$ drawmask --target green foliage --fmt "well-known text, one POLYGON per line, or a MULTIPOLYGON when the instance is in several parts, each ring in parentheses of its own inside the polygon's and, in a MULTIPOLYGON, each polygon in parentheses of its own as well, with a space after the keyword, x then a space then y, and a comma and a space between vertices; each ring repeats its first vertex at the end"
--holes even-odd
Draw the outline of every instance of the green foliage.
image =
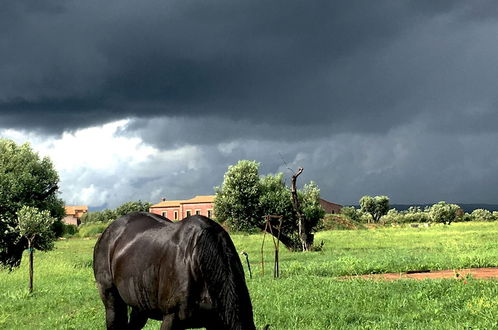
POLYGON ((321 207, 320 200, 320 190, 316 184, 312 180, 309 184, 305 184, 302 190, 298 192, 299 198, 301 202, 301 207, 303 216, 305 220, 305 230, 309 233, 316 231, 316 228, 319 222, 325 215, 325 210, 321 207))
POLYGON ((148 202, 144 202, 139 200, 140 201, 134 201, 126 202, 119 206, 114 210, 110 209, 106 209, 99 211, 88 212, 83 215, 80 220, 82 224, 91 223, 105 223, 110 222, 120 217, 132 212, 148 212, 150 207, 152 204, 148 202))
POLYGON ((431 219, 429 213, 429 209, 425 210, 423 210, 419 207, 415 207, 411 206, 407 211, 401 212, 402 217, 402 221, 400 222, 407 223, 427 223, 431 221, 431 219))
POLYGON ((117 209, 113 212, 115 213, 115 217, 118 218, 132 212, 148 212, 150 207, 152 203, 140 201, 141 200, 138 201, 133 201, 127 202, 123 204, 116 208, 117 209))
POLYGON ((460 208, 457 204, 449 204, 443 201, 439 202, 439 203, 435 204, 430 208, 429 215, 432 221, 440 223, 449 224, 455 220, 457 216, 457 212, 459 212, 460 208))
MULTIPOLYGON (((250 232, 257 228, 264 229, 264 216, 269 215, 283 216, 281 242, 291 249, 295 249, 299 245, 298 230, 298 220, 292 202, 291 190, 285 184, 282 172, 275 175, 269 175, 259 178, 259 163, 254 161, 242 160, 235 165, 230 166, 225 174, 223 185, 215 188, 216 192, 215 202, 216 220, 227 224, 232 230, 250 232)), ((325 213, 319 202, 320 198, 320 191, 315 183, 311 182, 304 186, 302 190, 297 192, 301 203, 301 210, 305 219, 305 229, 309 234, 312 243, 311 231, 316 231, 320 220, 325 213)))
POLYGON ((36 247, 41 250, 49 250, 53 248, 53 242, 56 238, 51 227, 56 220, 55 218, 51 217, 49 212, 47 210, 41 211, 34 207, 24 206, 17 212, 16 224, 15 231, 28 240, 28 247, 36 247))
POLYGON ((94 237, 100 234, 106 229, 109 224, 108 222, 93 222, 91 223, 87 223, 83 224, 79 227, 78 234, 79 237, 94 237))
POLYGON ((362 212, 356 209, 355 207, 351 206, 346 206, 341 209, 340 214, 347 218, 348 219, 355 222, 361 222, 361 218, 362 212))
POLYGON ((290 191, 284 182, 283 173, 279 173, 274 176, 270 175, 265 176, 260 179, 260 192, 258 208, 259 212, 257 216, 260 220, 259 228, 263 227, 264 221, 263 217, 266 215, 275 215, 282 216, 282 233, 289 235, 293 235, 298 231, 296 215, 293 208, 290 191))
POLYGON ((99 222, 103 223, 112 221, 116 219, 117 218, 116 214, 114 210, 106 209, 101 211, 88 212, 84 214, 83 215, 80 220, 82 224, 99 222))
POLYGON ((473 221, 493 221, 497 220, 494 216, 489 210, 481 209, 476 209, 471 213, 471 217, 473 221))
POLYGON ((321 219, 325 216, 325 211, 320 204, 320 190, 315 182, 311 181, 310 183, 305 184, 303 188, 299 193, 303 215, 306 220, 307 226, 313 230, 321 219))
POLYGON ((353 220, 350 218, 342 214, 326 214, 320 222, 318 230, 346 230, 365 229, 365 227, 358 221, 353 220))
POLYGON ((228 170, 225 174, 222 186, 216 188, 215 206, 216 214, 216 219, 220 222, 226 222, 229 226, 235 230, 246 231, 258 226, 261 222, 259 204, 259 200, 261 193, 261 187, 259 179, 259 163, 247 160, 241 160, 235 165, 229 166, 228 170))
POLYGON ((45 250, 49 250, 53 249, 53 242, 56 238, 52 229, 51 226, 57 219, 52 218, 47 210, 41 211, 34 207, 24 206, 17 212, 17 225, 15 229, 21 236, 27 240, 28 244, 30 260, 29 279, 29 292, 32 293, 33 289, 33 275, 34 255, 33 250, 36 241, 39 249, 45 250))
POLYGON ((63 229, 63 236, 66 237, 71 237, 77 234, 78 232, 78 226, 71 224, 64 224, 63 229))
POLYGON ((362 211, 370 214, 374 222, 379 222, 381 217, 384 215, 386 215, 389 210, 389 198, 386 196, 377 196, 373 197, 369 196, 364 196, 359 200, 360 206, 362 211))
MULTIPOLYGON (((59 224, 64 215, 64 203, 58 196, 58 186, 59 178, 49 158, 40 158, 38 154, 32 150, 29 144, 18 145, 10 140, 0 139, 0 265, 11 267, 17 267, 21 260, 22 252, 27 246, 27 240, 21 239, 19 233, 7 229, 16 226, 17 212, 24 206, 34 207, 41 211, 48 211, 51 217, 55 218, 53 229, 59 224)), ((34 248, 43 249, 47 243, 37 239, 34 248)))

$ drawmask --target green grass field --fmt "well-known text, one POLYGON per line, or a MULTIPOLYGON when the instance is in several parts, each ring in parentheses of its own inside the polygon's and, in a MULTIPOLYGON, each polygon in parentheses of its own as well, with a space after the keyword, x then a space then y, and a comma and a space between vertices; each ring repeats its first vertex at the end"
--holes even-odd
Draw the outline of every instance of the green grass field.
MULTIPOLYGON (((493 280, 402 280, 391 282, 368 280, 342 280, 337 276, 415 270, 498 266, 498 223, 456 223, 449 226, 439 225, 427 228, 385 228, 368 230, 319 232, 316 236, 316 242, 324 241, 324 248, 322 252, 290 253, 281 246, 280 259, 281 279, 272 279, 273 243, 268 235, 265 241, 265 276, 261 274, 261 250, 262 235, 232 235, 239 252, 243 250, 249 253, 254 279, 248 279, 247 267, 243 259, 248 284, 254 306, 255 320, 258 328, 268 323, 275 329, 447 329, 461 328, 484 329, 498 328, 498 282, 493 280)), ((91 268, 94 239, 71 239, 57 242, 55 250, 47 253, 35 251, 35 272, 34 293, 30 296, 27 291, 28 274, 26 258, 20 268, 11 272, 0 270, 0 329, 104 329, 104 311, 96 289, 91 268)), ((159 329, 159 322, 149 321, 147 329, 159 329)))

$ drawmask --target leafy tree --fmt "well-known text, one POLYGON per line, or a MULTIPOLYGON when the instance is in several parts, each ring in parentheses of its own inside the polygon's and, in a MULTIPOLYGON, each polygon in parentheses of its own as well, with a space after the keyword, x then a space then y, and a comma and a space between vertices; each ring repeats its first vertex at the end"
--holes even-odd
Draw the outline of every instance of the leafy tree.
POLYGON ((53 248, 53 242, 56 238, 52 229, 51 226, 55 223, 56 219, 50 216, 50 214, 48 210, 40 211, 36 207, 24 206, 17 212, 16 227, 14 229, 21 237, 26 239, 29 253, 29 292, 33 292, 33 276, 34 272, 33 261, 34 258, 33 253, 37 241, 39 241, 38 246, 44 246, 44 250, 48 250, 53 248))
POLYGON ((325 215, 325 211, 320 203, 320 190, 316 184, 312 181, 309 183, 304 185, 303 189, 298 194, 301 200, 301 204, 302 214, 304 219, 303 228, 306 234, 306 244, 308 248, 312 246, 314 239, 314 233, 319 222, 325 215))
POLYGON ((389 210, 389 198, 386 196, 377 196, 373 197, 369 196, 364 196, 359 200, 360 206, 362 211, 370 214, 374 222, 379 222, 380 218, 384 215, 386 215, 389 210))
MULTIPOLYGON (((282 216, 282 227, 280 233, 274 228, 270 233, 276 237, 280 236, 280 241, 288 248, 292 250, 298 250, 301 245, 299 241, 297 216, 293 207, 290 190, 285 184, 282 173, 259 177, 259 164, 253 161, 241 160, 236 165, 230 166, 224 177, 224 181, 221 187, 216 187, 216 196, 215 201, 216 219, 220 222, 225 222, 232 228, 236 230, 249 231, 256 229, 265 230, 265 215, 277 215, 282 216)), ((306 227, 310 233, 315 229, 324 212, 319 202, 319 188, 313 183, 304 186, 304 190, 299 192, 299 198, 302 202, 302 211, 305 216, 306 227)), ((313 237, 311 234, 311 242, 313 237)))
MULTIPOLYGON (((300 246, 298 234, 298 228, 296 215, 294 211, 291 199, 291 194, 289 188, 285 185, 283 173, 279 173, 274 176, 270 175, 265 176, 260 179, 260 192, 258 214, 260 221, 256 228, 261 230, 265 230, 265 221, 264 217, 267 215, 273 215, 282 216, 282 224, 280 233, 274 230, 270 234, 274 234, 275 237, 280 237, 280 241, 288 248, 292 250, 298 250, 300 246)), ((273 225, 276 225, 276 219, 270 220, 273 225)))
POLYGON ((439 222, 445 224, 449 224, 454 221, 460 208, 457 204, 449 204, 443 201, 441 201, 431 206, 429 213, 431 220, 435 222, 439 222))
MULTIPOLYGON (((51 229, 62 228, 61 221, 64 215, 64 204, 58 195, 58 187, 59 177, 51 161, 46 157, 41 159, 38 154, 32 150, 29 144, 18 145, 10 140, 0 139, 0 265, 11 267, 16 267, 20 264, 23 250, 27 248, 28 241, 17 233, 8 229, 16 226, 17 212, 24 206, 34 207, 41 211, 48 211, 51 217, 56 219, 51 229)), ((49 250, 50 244, 42 239, 37 239, 34 244, 34 248, 41 250, 49 250)), ((63 234, 58 232, 55 234, 63 234)))
POLYGON ((118 218, 132 212, 148 212, 150 207, 152 204, 148 202, 144 202, 139 200, 140 201, 132 201, 124 203, 115 209, 115 217, 118 218))
POLYGON ((216 192, 215 203, 216 219, 221 222, 226 222, 235 230, 247 231, 259 225, 261 221, 259 206, 259 200, 261 193, 261 188, 258 171, 259 167, 259 163, 247 160, 241 160, 235 165, 229 166, 228 170, 225 174, 222 186, 215 188, 216 192))

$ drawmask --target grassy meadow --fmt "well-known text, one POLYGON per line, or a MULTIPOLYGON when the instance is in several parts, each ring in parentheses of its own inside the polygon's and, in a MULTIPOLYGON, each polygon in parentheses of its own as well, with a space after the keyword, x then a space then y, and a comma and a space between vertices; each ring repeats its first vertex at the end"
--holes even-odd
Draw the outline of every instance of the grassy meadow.
MULTIPOLYGON (((250 280, 244 258, 247 281, 253 302, 256 323, 259 328, 268 323, 275 329, 442 329, 464 328, 481 329, 498 328, 498 281, 467 279, 385 281, 356 279, 344 280, 339 276, 417 270, 498 266, 498 222, 482 223, 455 223, 449 226, 439 225, 426 228, 382 228, 366 230, 321 232, 316 234, 316 243, 325 242, 321 252, 291 253, 280 247, 280 262, 281 278, 273 280, 273 243, 270 236, 266 236, 264 253, 265 275, 261 271, 261 245, 264 235, 231 235, 239 252, 246 251, 249 255, 253 276, 250 280)), ((55 250, 47 253, 35 251, 35 270, 34 293, 29 295, 27 290, 28 274, 26 257, 20 267, 12 272, 0 270, 0 329, 104 329, 104 310, 95 287, 92 270, 92 250, 96 239, 78 239, 58 240, 55 250)), ((150 320, 146 328, 159 329, 159 323, 150 320)))

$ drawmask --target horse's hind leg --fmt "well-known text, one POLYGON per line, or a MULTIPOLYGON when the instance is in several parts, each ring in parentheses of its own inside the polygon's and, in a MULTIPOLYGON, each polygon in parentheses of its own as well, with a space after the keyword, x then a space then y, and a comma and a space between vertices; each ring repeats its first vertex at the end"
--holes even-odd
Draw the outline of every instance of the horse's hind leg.
POLYGON ((115 287, 105 288, 99 287, 99 291, 103 302, 105 307, 106 315, 106 325, 108 330, 121 329, 126 329, 128 321, 127 310, 127 306, 122 299, 119 294, 115 287))
POLYGON ((185 328, 181 326, 179 320, 177 319, 175 314, 167 314, 169 315, 165 315, 162 322, 160 330, 181 330, 185 329, 185 328))
POLYGON ((137 309, 133 308, 130 315, 130 320, 128 325, 128 329, 131 330, 139 330, 143 328, 147 322, 148 318, 145 314, 139 312, 137 309))

